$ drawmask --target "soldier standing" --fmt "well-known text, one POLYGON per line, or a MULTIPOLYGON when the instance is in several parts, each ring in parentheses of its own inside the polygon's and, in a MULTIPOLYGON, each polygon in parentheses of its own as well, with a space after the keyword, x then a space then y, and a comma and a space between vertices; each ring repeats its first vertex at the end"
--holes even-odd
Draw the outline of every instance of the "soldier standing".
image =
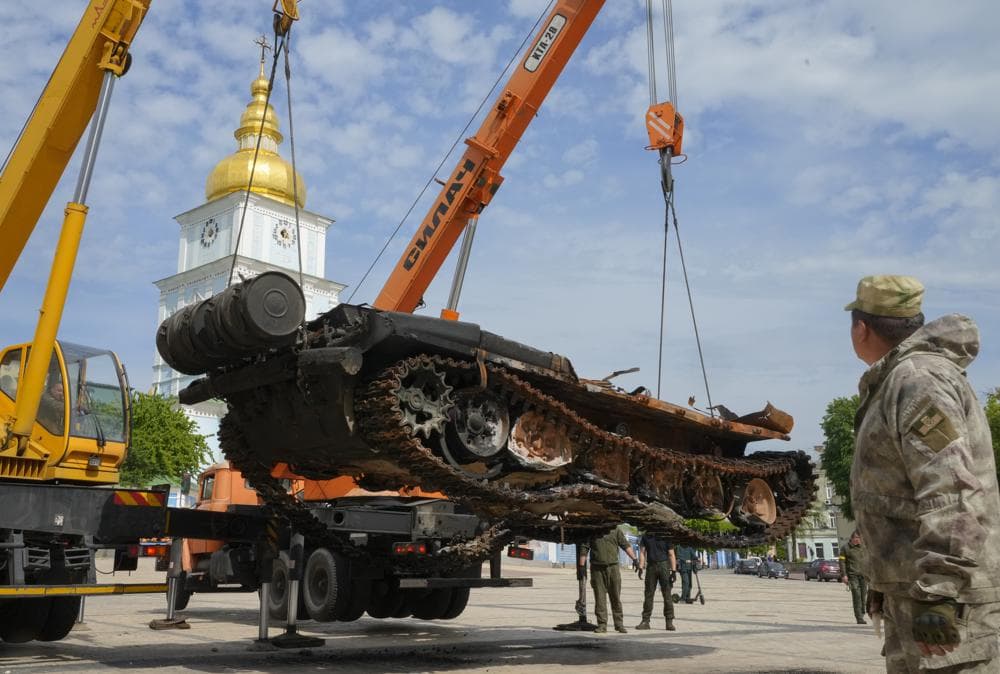
POLYGON ((626 537, 618 526, 605 535, 593 538, 579 548, 578 566, 585 566, 588 552, 590 556, 590 565, 591 585, 594 591, 594 600, 597 623, 596 633, 607 633, 608 605, 609 598, 616 632, 626 633, 621 602, 621 577, 619 565, 618 550, 624 550, 629 558, 636 562, 636 557, 626 537))
POLYGON ((925 325, 921 308, 923 285, 908 276, 868 276, 859 281, 856 300, 845 308, 852 311, 851 339, 856 355, 870 367, 860 380, 860 407, 856 417, 856 446, 851 475, 852 506, 867 549, 865 568, 870 583, 869 614, 884 613, 886 624, 885 658, 888 672, 995 672, 999 670, 997 633, 1000 626, 1000 497, 989 426, 964 372, 979 351, 979 332, 972 319, 958 314, 947 315, 925 325))
POLYGON ((694 603, 691 598, 692 580, 692 573, 695 569, 695 565, 697 561, 697 554, 694 548, 687 546, 677 546, 675 549, 675 555, 679 574, 681 581, 681 587, 680 600, 688 604, 694 603))
POLYGON ((651 629, 649 621, 651 617, 656 589, 659 585, 664 604, 665 629, 674 632, 674 610, 670 589, 677 571, 677 562, 673 546, 669 541, 644 534, 640 540, 639 568, 645 571, 644 599, 641 622, 635 628, 639 630, 651 629))
POLYGON ((848 584, 852 595, 854 614, 858 624, 866 624, 865 616, 867 593, 867 582, 862 573, 865 554, 860 533, 855 529, 839 558, 841 582, 848 584))

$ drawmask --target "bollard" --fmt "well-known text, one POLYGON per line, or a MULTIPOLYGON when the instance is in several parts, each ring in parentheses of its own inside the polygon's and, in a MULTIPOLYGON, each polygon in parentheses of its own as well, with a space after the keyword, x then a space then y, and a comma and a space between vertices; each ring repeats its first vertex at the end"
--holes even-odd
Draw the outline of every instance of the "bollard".
POLYGON ((171 542, 170 560, 167 575, 168 588, 167 593, 167 614, 165 619, 154 619, 149 623, 149 627, 154 630, 177 629, 190 629, 189 625, 184 618, 176 618, 175 613, 175 605, 178 593, 181 591, 180 584, 184 580, 185 576, 183 569, 183 539, 176 537, 171 542))
POLYGON ((288 606, 285 632, 271 640, 272 644, 280 648, 299 648, 316 647, 324 645, 325 641, 319 638, 305 636, 297 633, 297 617, 299 588, 301 580, 304 556, 304 537, 300 534, 294 532, 291 538, 288 567, 289 572, 288 595, 288 606))

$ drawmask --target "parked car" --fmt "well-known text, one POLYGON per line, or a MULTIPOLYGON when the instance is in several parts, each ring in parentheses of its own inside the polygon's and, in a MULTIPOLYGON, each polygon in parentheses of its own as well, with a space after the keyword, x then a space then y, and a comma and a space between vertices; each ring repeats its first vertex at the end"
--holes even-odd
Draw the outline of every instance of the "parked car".
POLYGON ((838 580, 840 576, 840 567, 839 562, 832 560, 818 559, 809 564, 804 571, 806 581, 813 579, 827 581, 838 580))
POLYGON ((789 573, 786 567, 778 561, 764 561, 757 567, 757 575, 761 578, 779 578, 788 579, 789 573))
POLYGON ((737 561, 734 567, 734 573, 739 574, 752 574, 756 573, 758 568, 762 561, 760 557, 751 557, 737 561))

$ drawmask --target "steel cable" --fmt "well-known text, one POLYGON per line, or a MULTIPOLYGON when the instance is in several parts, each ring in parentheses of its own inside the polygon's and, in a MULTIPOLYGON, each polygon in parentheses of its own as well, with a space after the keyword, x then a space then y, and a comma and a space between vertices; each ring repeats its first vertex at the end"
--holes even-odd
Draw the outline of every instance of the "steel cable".
POLYGON ((544 17, 548 15, 552 5, 552 0, 550 0, 547 7, 539 16, 537 20, 494 83, 453 143, 408 209, 349 296, 347 302, 351 302, 357 292, 366 280, 404 224, 415 207, 448 159, 496 89, 531 37, 536 33, 537 29, 544 17))

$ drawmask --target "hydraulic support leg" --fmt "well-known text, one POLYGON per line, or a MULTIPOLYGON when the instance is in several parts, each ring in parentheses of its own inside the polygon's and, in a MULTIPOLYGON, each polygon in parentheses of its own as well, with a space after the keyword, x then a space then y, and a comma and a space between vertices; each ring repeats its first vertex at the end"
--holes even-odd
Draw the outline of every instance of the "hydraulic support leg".
POLYGON ((294 533, 291 538, 291 547, 289 551, 289 571, 287 619, 284 633, 274 638, 270 643, 280 648, 297 648, 318 647, 324 645, 325 641, 319 638, 305 636, 297 633, 297 618, 299 589, 302 578, 304 555, 304 537, 300 534, 294 533))
POLYGON ((178 593, 184 590, 180 585, 184 581, 183 560, 183 539, 176 537, 172 539, 168 571, 167 608, 167 614, 165 619, 155 619, 150 622, 149 627, 154 630, 177 629, 189 629, 190 627, 185 618, 178 618, 175 614, 175 609, 178 593))

